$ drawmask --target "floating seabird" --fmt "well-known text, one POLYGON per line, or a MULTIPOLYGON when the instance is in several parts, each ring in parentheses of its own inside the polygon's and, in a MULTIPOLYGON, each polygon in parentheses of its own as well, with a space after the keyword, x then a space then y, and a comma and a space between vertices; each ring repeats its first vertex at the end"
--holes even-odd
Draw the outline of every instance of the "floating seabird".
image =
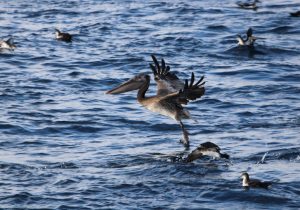
POLYGON ((243 178, 242 185, 243 187, 247 188, 251 187, 256 188, 267 188, 273 183, 269 182, 263 182, 259 180, 255 179, 250 179, 249 174, 245 172, 241 175, 242 180, 243 178))
POLYGON ((0 49, 10 49, 12 50, 16 48, 16 47, 13 42, 13 38, 12 37, 10 38, 9 39, 5 41, 6 40, 1 40, 0 43, 0 49))
POLYGON ((208 156, 219 159, 222 158, 229 159, 230 156, 228 154, 222 153, 220 151, 221 149, 215 144, 211 142, 206 142, 199 145, 199 146, 189 154, 184 160, 184 162, 191 162, 204 156, 208 156))
POLYGON ((237 2, 236 4, 241 8, 246 9, 250 9, 255 10, 259 7, 255 4, 259 2, 260 1, 256 0, 252 2, 237 2))
POLYGON ((177 121, 180 125, 183 132, 183 138, 181 141, 187 148, 189 145, 189 140, 188 133, 183 124, 181 119, 186 119, 190 118, 190 115, 186 108, 182 107, 189 102, 197 99, 204 95, 205 90, 204 86, 205 82, 203 82, 204 76, 201 77, 199 81, 195 82, 195 76, 192 72, 190 81, 186 79, 184 84, 173 72, 170 72, 170 67, 166 65, 163 58, 161 62, 161 66, 153 54, 152 57, 154 64, 149 64, 152 70, 154 75, 154 79, 157 84, 157 91, 156 95, 152 96, 145 96, 150 84, 150 76, 143 73, 139 74, 131 79, 115 88, 106 92, 108 94, 118 94, 134 90, 138 90, 137 97, 138 102, 143 106, 153 112, 155 112, 165 116, 167 116, 177 121))
POLYGON ((300 17, 300 11, 296 11, 298 12, 290 13, 290 16, 295 17, 300 17))
POLYGON ((61 30, 55 29, 56 30, 55 35, 57 40, 68 42, 71 42, 72 40, 72 35, 68 34, 70 33, 64 33, 59 31, 61 30))
POLYGON ((247 36, 248 37, 244 40, 241 36, 242 35, 237 35, 238 45, 245 46, 245 45, 248 46, 254 46, 254 43, 257 38, 253 36, 253 32, 252 28, 249 28, 246 34, 247 36))

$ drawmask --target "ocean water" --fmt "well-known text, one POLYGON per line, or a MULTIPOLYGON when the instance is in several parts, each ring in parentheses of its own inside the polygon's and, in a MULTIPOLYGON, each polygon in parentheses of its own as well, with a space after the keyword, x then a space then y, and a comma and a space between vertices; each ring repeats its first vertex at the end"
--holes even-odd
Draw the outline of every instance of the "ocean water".
MULTIPOLYGON (((239 9, 233 1, 201 1, 193 0, 155 1, 109 0, 105 1, 87 0, 80 1, 34 0, 5 0, 0 2, 0 38, 14 37, 17 47, 14 51, 2 50, 0 54, 0 209, 258 209, 300 209, 300 18, 291 18, 288 13, 300 10, 300 2, 296 0, 262 1, 256 11, 239 9), (206 92, 201 99, 187 106, 196 121, 183 121, 190 133, 191 149, 187 151, 180 143, 181 129, 175 121, 146 110, 136 102, 136 91, 118 95, 106 95, 105 91, 141 72, 150 73, 151 54, 155 54, 159 59, 164 58, 166 62, 180 78, 187 79, 193 71, 197 78, 205 74, 206 92), (231 157, 230 161, 205 158, 188 164, 173 160, 187 154, 200 144, 207 141, 215 142, 231 157), (256 189, 244 190, 241 186, 240 174, 245 170, 253 177, 274 182, 270 189, 256 189), (253 28, 254 35, 258 37, 255 50, 237 47, 236 34, 245 34, 249 27, 253 28), (75 35, 72 43, 61 42, 54 39, 55 27, 75 35)), ((156 94, 153 80, 147 95, 156 94)))

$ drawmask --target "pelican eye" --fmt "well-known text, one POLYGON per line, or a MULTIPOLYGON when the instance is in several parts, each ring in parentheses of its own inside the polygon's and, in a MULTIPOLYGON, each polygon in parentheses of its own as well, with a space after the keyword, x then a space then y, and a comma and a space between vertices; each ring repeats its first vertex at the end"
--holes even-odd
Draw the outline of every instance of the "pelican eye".
POLYGON ((137 75, 135 79, 138 81, 142 81, 146 78, 145 77, 144 75, 139 75, 138 77, 137 75))

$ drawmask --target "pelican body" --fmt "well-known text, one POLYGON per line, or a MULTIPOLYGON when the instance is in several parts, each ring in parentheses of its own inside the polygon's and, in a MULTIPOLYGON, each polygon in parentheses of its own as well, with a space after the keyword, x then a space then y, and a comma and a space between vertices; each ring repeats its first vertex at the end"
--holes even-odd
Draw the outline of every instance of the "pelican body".
POLYGON ((184 162, 191 162, 204 156, 208 156, 219 159, 222 158, 229 159, 229 155, 224 153, 221 153, 220 151, 221 149, 215 144, 211 142, 206 142, 202 144, 190 153, 184 160, 184 162))
POLYGON ((61 30, 55 29, 56 30, 55 35, 56 39, 61 41, 70 42, 72 41, 72 35, 68 34, 70 33, 64 33, 59 31, 61 30))
POLYGON ((245 173, 242 174, 241 177, 243 179, 242 184, 243 187, 247 188, 251 187, 256 188, 267 188, 273 183, 269 182, 263 182, 259 180, 255 179, 250 179, 249 174, 245 172, 245 173))
POLYGON ((183 132, 183 138, 181 142, 187 147, 189 146, 189 140, 188 133, 184 127, 181 119, 186 119, 190 118, 190 113, 182 106, 192 100, 195 100, 203 95, 205 91, 204 86, 205 82, 202 82, 205 77, 201 77, 201 79, 194 84, 195 79, 194 72, 191 76, 190 82, 186 79, 184 84, 174 73, 170 72, 170 67, 166 65, 163 58, 161 62, 161 66, 154 55, 151 55, 155 65, 149 64, 153 72, 155 82, 157 83, 157 94, 153 96, 146 96, 146 93, 149 87, 150 83, 150 76, 143 73, 139 74, 126 82, 113 89, 106 92, 108 94, 118 94, 134 90, 138 90, 137 97, 138 102, 143 106, 149 110, 171 118, 179 122, 183 132))
POLYGON ((12 50, 16 48, 16 47, 13 42, 13 38, 12 37, 10 38, 9 39, 5 41, 6 40, 1 40, 0 43, 0 49, 8 49, 12 50))
POLYGON ((253 36, 253 32, 252 28, 249 28, 246 34, 247 36, 248 37, 244 40, 241 36, 242 35, 237 35, 237 37, 238 45, 243 46, 254 46, 254 43, 257 38, 253 36))

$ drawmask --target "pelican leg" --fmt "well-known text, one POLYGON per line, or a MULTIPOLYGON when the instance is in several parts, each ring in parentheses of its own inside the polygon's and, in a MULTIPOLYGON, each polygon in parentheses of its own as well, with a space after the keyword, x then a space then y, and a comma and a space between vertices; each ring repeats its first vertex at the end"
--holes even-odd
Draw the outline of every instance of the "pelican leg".
POLYGON ((179 141, 184 144, 184 146, 188 148, 189 146, 189 136, 187 135, 189 135, 187 131, 188 130, 185 130, 184 126, 182 122, 183 121, 179 121, 181 128, 183 132, 183 138, 179 141))

